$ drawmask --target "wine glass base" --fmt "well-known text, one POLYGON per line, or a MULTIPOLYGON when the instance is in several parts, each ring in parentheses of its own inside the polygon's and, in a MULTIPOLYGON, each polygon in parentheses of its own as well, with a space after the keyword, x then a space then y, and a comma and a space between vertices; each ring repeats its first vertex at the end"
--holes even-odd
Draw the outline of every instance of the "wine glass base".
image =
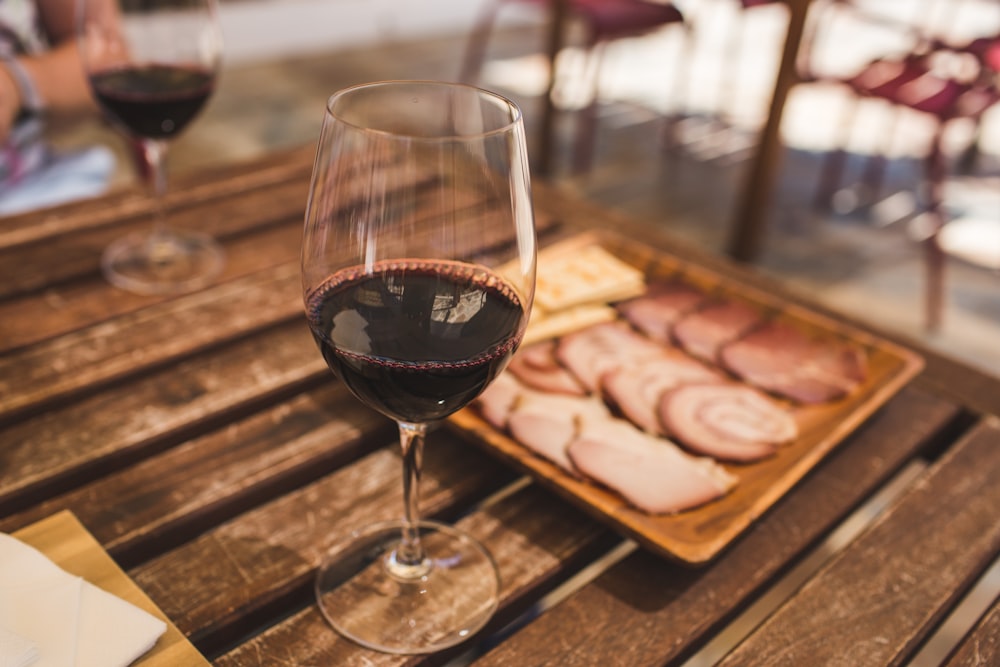
POLYGON ((134 234, 118 239, 108 246, 104 252, 101 263, 102 271, 109 282, 117 287, 139 294, 167 294, 188 292, 204 286, 219 274, 223 266, 223 252, 220 246, 208 236, 192 232, 172 230, 150 234, 134 234))
POLYGON ((435 652, 458 644, 468 639, 484 626, 496 610, 499 598, 499 576, 496 564, 484 547, 467 534, 450 526, 432 521, 417 521, 426 566, 411 566, 409 572, 393 566, 393 555, 403 528, 402 521, 388 521, 363 528, 332 549, 318 571, 315 588, 318 605, 325 618, 341 635, 365 647, 392 654, 419 654, 435 652))

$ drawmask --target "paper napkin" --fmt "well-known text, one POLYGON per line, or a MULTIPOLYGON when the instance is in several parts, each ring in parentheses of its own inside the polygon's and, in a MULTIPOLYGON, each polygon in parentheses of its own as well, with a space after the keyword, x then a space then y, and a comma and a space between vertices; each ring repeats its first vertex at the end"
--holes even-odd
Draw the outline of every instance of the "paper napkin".
POLYGON ((0 628, 0 667, 26 667, 34 663, 39 658, 36 645, 32 642, 18 635, 0 628))
POLYGON ((37 649, 38 661, 11 665, 29 664, 33 667, 125 667, 152 648, 166 629, 165 623, 147 612, 61 569, 39 551, 8 535, 0 534, 0 630, 31 643, 37 649))

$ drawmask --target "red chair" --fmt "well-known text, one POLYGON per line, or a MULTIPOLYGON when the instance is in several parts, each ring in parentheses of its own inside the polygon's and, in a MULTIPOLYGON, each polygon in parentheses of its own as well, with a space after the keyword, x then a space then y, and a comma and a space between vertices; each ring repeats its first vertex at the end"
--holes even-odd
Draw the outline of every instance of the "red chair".
MULTIPOLYGON (((583 45, 587 53, 589 62, 586 68, 587 105, 582 111, 577 123, 573 164, 574 171, 580 172, 588 169, 592 163, 597 111, 599 73, 604 44, 614 40, 645 35, 670 24, 684 24, 683 14, 672 4, 640 0, 495 0, 487 9, 471 33, 459 79, 472 84, 478 81, 492 31, 501 7, 514 4, 534 5, 556 16, 564 16, 564 23, 575 21, 580 22, 584 28, 583 45), (562 7, 554 7, 553 2, 562 2, 562 7)), ((556 88, 554 55, 565 45, 566 25, 553 26, 561 36, 552 52, 553 59, 550 63, 550 93, 545 103, 554 111, 556 102, 552 98, 551 91, 556 88)), ((549 165, 552 140, 546 123, 541 143, 542 165, 549 165)), ((649 82, 657 86, 661 82, 649 82)))
MULTIPOLYGON (((923 164, 923 183, 926 191, 924 207, 931 223, 925 237, 926 287, 926 328, 931 331, 939 329, 943 307, 944 257, 938 241, 938 233, 946 222, 943 208, 944 188, 949 163, 942 144, 946 128, 952 121, 963 120, 978 125, 986 111, 1000 100, 996 64, 1000 56, 1000 35, 980 38, 966 44, 956 45, 934 37, 922 36, 907 27, 916 37, 916 43, 910 52, 876 58, 851 74, 832 76, 817 72, 811 63, 804 75, 805 81, 838 83, 851 91, 854 102, 846 119, 853 120, 854 108, 860 99, 878 100, 895 108, 918 112, 934 120, 935 126, 923 164)), ((839 186, 845 159, 844 149, 838 149, 828 154, 819 180, 817 203, 827 206, 839 186)), ((881 187, 884 149, 868 161, 861 182, 873 193, 881 187)), ((842 124, 844 134, 851 130, 851 122, 842 124)), ((833 0, 833 5, 847 5, 846 0, 833 0)), ((882 134, 886 140, 891 140, 891 130, 882 134)), ((845 146, 846 137, 841 137, 837 146, 845 146)))

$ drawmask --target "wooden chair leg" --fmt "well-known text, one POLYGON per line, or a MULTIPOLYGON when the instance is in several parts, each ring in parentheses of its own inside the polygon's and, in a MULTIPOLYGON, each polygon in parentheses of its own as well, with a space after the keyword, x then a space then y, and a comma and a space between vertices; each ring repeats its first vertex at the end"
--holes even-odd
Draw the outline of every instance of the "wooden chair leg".
POLYGON ((946 222, 943 209, 943 193, 946 173, 945 156, 941 144, 945 128, 940 124, 929 153, 925 160, 926 174, 925 178, 928 199, 927 212, 931 219, 931 227, 924 241, 925 267, 925 328, 930 334, 939 331, 943 320, 946 258, 939 241, 939 232, 946 222))
POLYGON ((588 88, 588 104, 578 114, 573 153, 573 171, 578 174, 589 170, 593 162, 599 106, 599 83, 604 52, 604 42, 597 42, 590 45, 588 49, 585 78, 588 88))

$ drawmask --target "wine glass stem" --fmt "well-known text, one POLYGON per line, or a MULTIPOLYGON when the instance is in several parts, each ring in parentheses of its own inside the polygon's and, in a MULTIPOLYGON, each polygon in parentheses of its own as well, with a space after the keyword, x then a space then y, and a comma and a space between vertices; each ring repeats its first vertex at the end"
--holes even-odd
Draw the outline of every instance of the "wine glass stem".
POLYGON ((139 141, 139 158, 141 162, 140 167, 142 175, 154 201, 154 223, 153 238, 167 233, 167 225, 163 199, 167 191, 167 181, 165 161, 167 146, 163 140, 143 139, 139 141))
POLYGON ((423 449, 426 432, 426 425, 406 422, 399 422, 399 428, 403 467, 403 488, 404 514, 401 540, 393 559, 404 568, 424 569, 425 565, 425 555, 420 540, 417 523, 419 519, 419 486, 422 464, 423 449))

